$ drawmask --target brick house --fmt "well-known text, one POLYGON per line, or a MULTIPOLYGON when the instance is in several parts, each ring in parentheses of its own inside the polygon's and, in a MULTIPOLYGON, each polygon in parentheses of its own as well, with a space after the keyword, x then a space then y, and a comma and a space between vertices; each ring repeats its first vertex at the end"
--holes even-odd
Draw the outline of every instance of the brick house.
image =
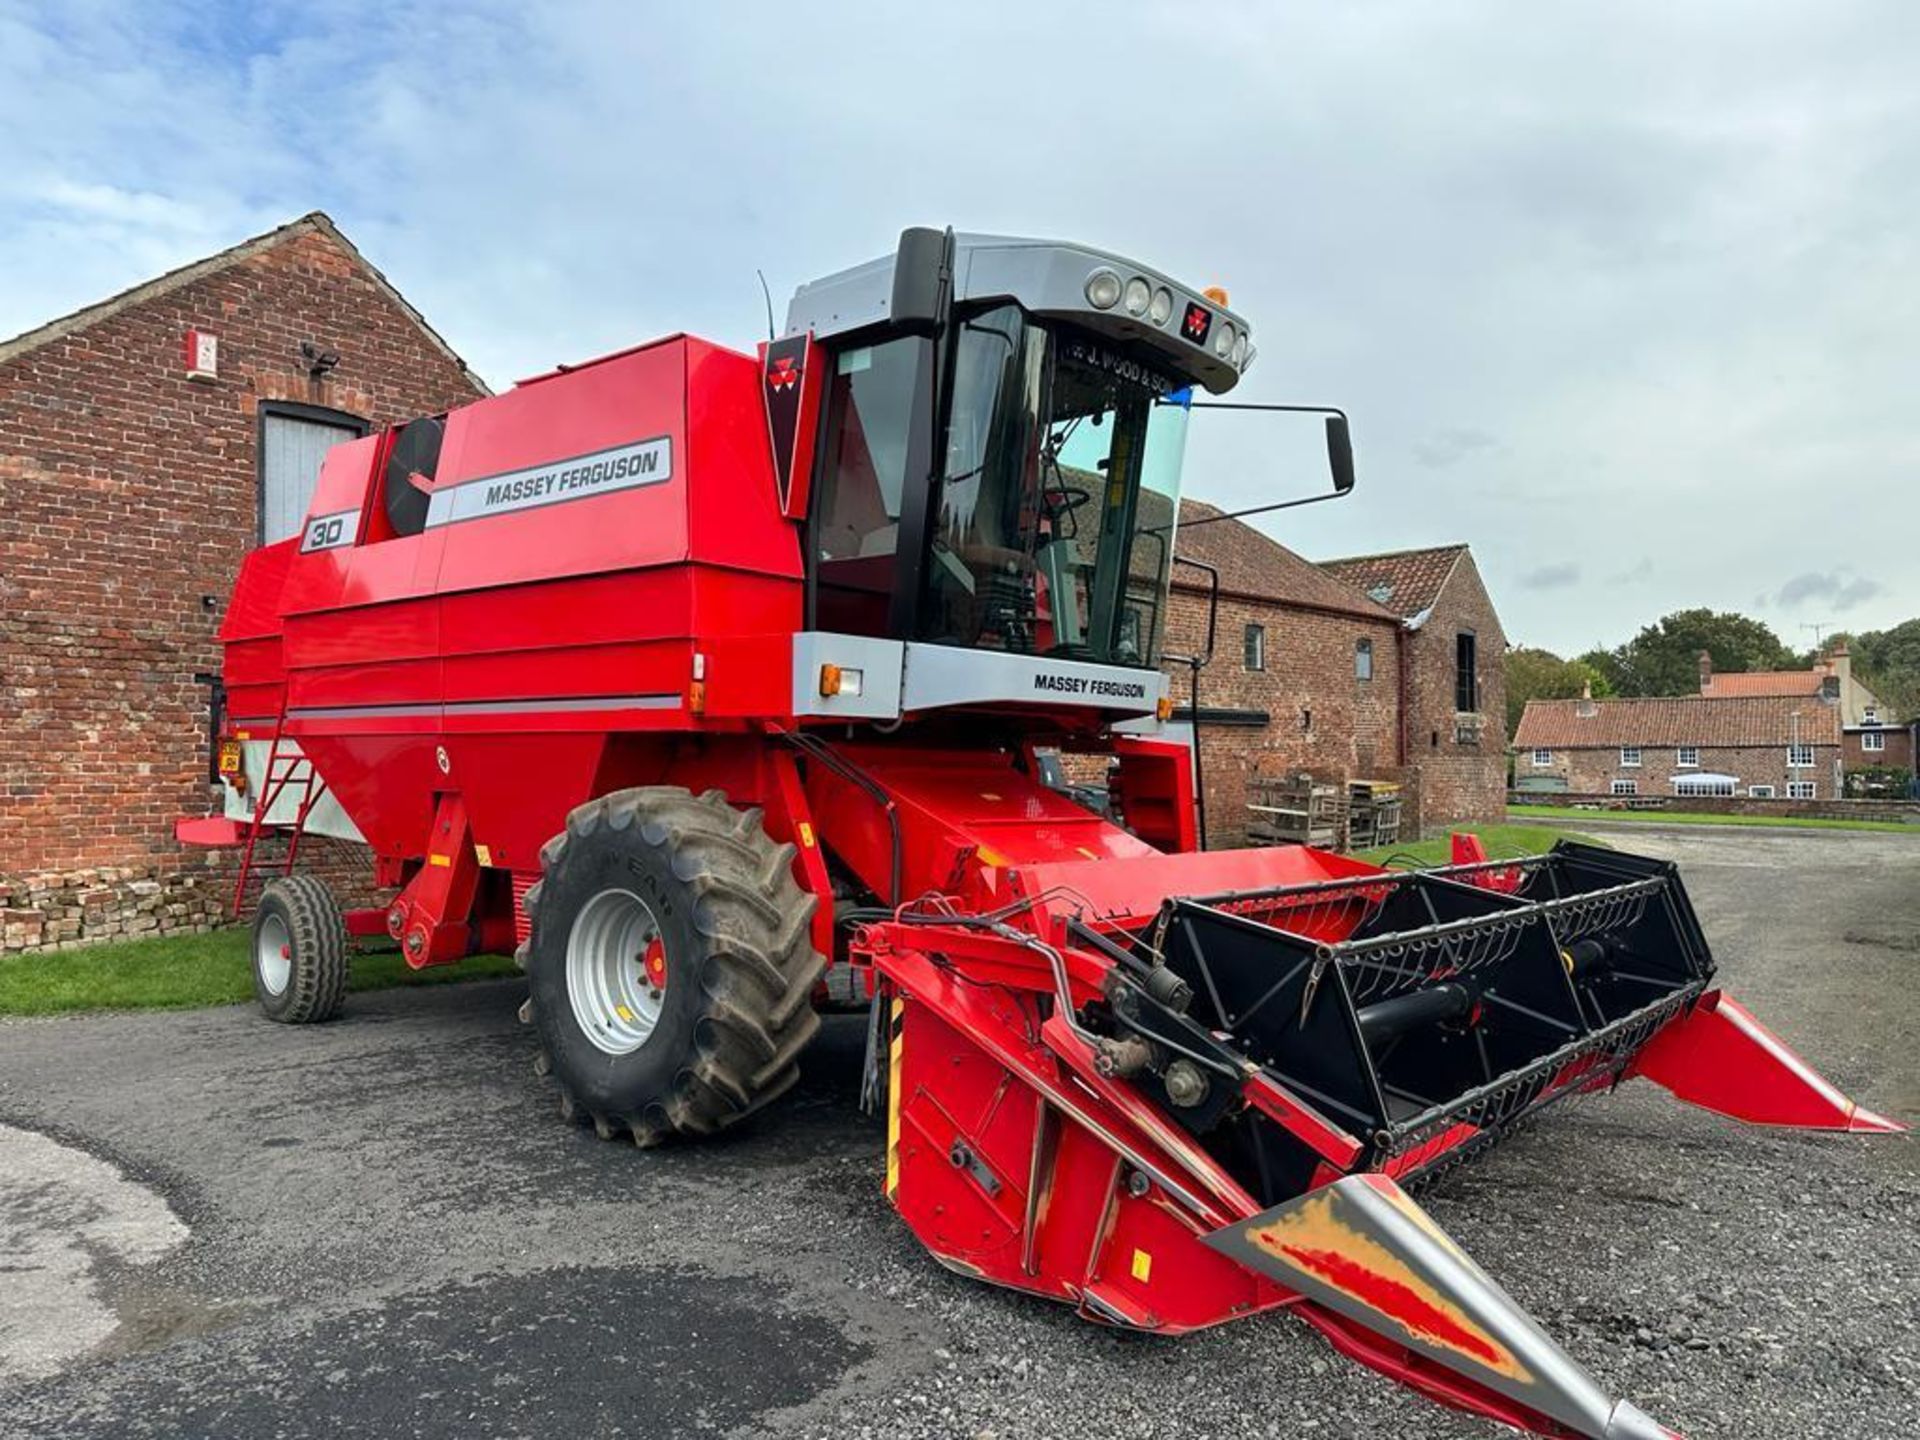
POLYGON ((1408 782, 1424 830, 1449 821, 1496 820, 1504 816, 1506 735, 1505 656, 1508 641, 1468 545, 1453 545, 1326 561, 1322 568, 1375 603, 1393 612, 1401 620, 1407 675, 1403 722, 1409 759, 1408 782))
POLYGON ((1700 695, 1721 698, 1729 696, 1814 696, 1837 708, 1842 734, 1841 762, 1844 774, 1883 769, 1914 770, 1914 724, 1902 722, 1853 671, 1850 650, 1843 639, 1818 658, 1808 671, 1730 672, 1714 674, 1710 653, 1700 652, 1700 695))
POLYGON ((1840 795, 1842 735, 1838 708, 1814 694, 1528 701, 1514 737, 1516 788, 1525 791, 1625 796, 1648 795, 1747 796, 1766 799, 1827 800, 1840 795))
MULTIPOLYGON (((1316 565, 1211 505, 1183 500, 1175 548, 1182 557, 1214 566, 1221 576, 1215 655, 1200 675, 1200 704, 1194 710, 1188 666, 1169 663, 1177 726, 1199 735, 1207 791, 1209 843, 1219 846, 1244 842, 1248 780, 1254 775, 1310 771, 1323 778, 1394 780, 1405 786, 1404 827, 1409 834, 1459 820, 1497 818, 1504 809, 1504 639, 1464 546, 1449 547, 1447 573, 1421 585, 1425 605, 1405 612, 1369 597, 1346 581, 1336 567, 1316 565), (1481 648, 1467 646, 1470 684, 1458 684, 1454 625, 1470 612, 1481 648), (1456 714, 1455 701, 1463 697, 1479 708, 1456 714)), ((1167 649, 1174 654, 1195 654, 1203 644, 1209 586, 1191 567, 1178 566, 1171 600, 1167 649)))
POLYGON ((204 925, 220 909, 219 858, 182 851, 171 838, 174 817, 208 810, 210 687, 195 678, 218 670, 217 628, 235 570, 249 547, 294 533, 326 446, 377 425, 441 410, 488 393, 467 366, 325 217, 316 213, 0 344, 0 476, 9 497, 0 519, 0 937, 0 946, 16 950, 122 933, 204 925))

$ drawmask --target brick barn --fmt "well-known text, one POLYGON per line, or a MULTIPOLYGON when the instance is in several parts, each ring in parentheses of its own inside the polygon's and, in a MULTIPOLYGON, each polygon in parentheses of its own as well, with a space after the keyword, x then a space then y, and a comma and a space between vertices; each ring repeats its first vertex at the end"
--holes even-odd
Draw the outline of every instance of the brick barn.
POLYGON ((1402 723, 1407 740, 1408 777, 1423 830, 1432 830, 1452 821, 1498 819, 1504 814, 1506 733, 1505 656, 1508 646, 1498 615, 1467 544, 1452 545, 1325 561, 1322 569, 1399 617, 1406 676, 1402 723))
MULTIPOLYGON (((1177 721, 1198 731, 1207 790, 1209 843, 1241 844, 1246 834, 1248 782, 1254 775, 1305 771, 1338 783, 1359 779, 1395 781, 1404 786, 1403 834, 1437 830, 1450 823, 1501 818, 1505 802, 1504 633, 1466 545, 1315 563, 1209 505, 1189 499, 1181 505, 1176 551, 1219 570, 1221 595, 1215 653, 1201 673, 1199 710, 1192 707, 1188 667, 1170 664, 1177 721)), ((1202 646, 1209 585, 1199 571, 1176 566, 1167 649, 1190 655, 1202 646)))
POLYGON ((174 817, 209 810, 210 675, 218 669, 217 633, 231 580, 247 549, 295 533, 326 447, 371 427, 447 408, 488 392, 447 344, 323 214, 316 213, 0 344, 0 630, 0 949, 23 950, 124 934, 204 927, 222 908, 226 857, 181 850, 171 837, 174 817))

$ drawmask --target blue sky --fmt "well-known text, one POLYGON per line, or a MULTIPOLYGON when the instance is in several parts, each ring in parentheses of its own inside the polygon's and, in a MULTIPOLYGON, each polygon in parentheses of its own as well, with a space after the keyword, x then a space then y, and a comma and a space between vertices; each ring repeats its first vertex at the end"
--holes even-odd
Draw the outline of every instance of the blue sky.
MULTIPOLYGON (((1808 622, 1863 630, 1920 614, 1920 578, 1909 559, 1920 522, 1920 85, 1920 8, 1906 3, 1650 3, 1060 6, 493 4, 23 4, 0 0, 0 334, 11 334, 316 207, 325 209, 491 383, 682 328, 745 346, 764 328, 756 266, 776 291, 886 249, 908 223, 1067 236, 1132 254, 1197 284, 1227 284, 1261 351, 1240 398, 1337 403, 1353 412, 1362 488, 1347 501, 1279 516, 1272 533, 1313 557, 1469 539, 1515 639, 1578 651, 1686 604, 1744 609, 1804 645, 1808 622)), ((1232 416, 1199 416, 1189 460, 1188 492, 1230 507, 1300 492, 1321 480, 1310 435, 1232 416)))

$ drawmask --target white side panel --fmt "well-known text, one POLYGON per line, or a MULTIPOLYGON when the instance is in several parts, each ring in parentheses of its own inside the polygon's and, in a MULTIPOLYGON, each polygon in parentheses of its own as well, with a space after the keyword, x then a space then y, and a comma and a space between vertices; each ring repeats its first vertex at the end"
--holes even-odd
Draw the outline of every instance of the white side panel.
POLYGON ((967 705, 1010 703, 1090 707, 1128 715, 1153 715, 1167 690, 1167 676, 1157 671, 911 642, 906 644, 901 700, 904 710, 913 711, 967 705))
MULTIPOLYGON (((242 766, 249 785, 244 797, 230 786, 223 786, 225 818, 246 822, 252 819, 254 805, 266 782, 271 741, 242 741, 242 766)), ((291 826, 307 793, 302 778, 308 765, 295 741, 282 741, 275 765, 276 771, 285 775, 293 764, 293 777, 267 810, 267 823, 291 826)), ((340 805, 330 789, 322 794, 307 817, 303 832, 364 843, 364 837, 340 805)))

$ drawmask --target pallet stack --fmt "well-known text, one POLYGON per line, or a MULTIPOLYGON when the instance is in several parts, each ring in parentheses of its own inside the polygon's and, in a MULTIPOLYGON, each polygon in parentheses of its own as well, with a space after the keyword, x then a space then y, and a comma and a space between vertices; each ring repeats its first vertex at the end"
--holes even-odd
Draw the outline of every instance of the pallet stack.
POLYGON ((1399 841, 1402 809, 1401 787, 1398 783, 1364 779, 1348 782, 1349 847, 1353 850, 1362 850, 1395 844, 1399 841))
POLYGON ((1256 844, 1304 844, 1327 850, 1345 849, 1347 841, 1347 793, 1342 786, 1302 772, 1279 776, 1254 776, 1248 781, 1249 839, 1256 844))

